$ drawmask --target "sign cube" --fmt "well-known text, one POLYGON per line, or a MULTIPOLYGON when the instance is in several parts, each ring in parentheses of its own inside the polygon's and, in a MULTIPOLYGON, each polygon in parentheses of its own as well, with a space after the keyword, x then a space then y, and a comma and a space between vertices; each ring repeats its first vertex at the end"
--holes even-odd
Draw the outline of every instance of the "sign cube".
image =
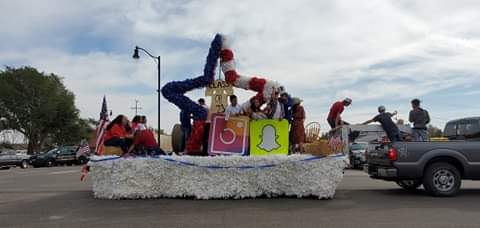
POLYGON ((289 136, 288 121, 284 119, 280 121, 277 119, 264 119, 260 120, 250 121, 250 155, 254 156, 271 155, 288 155, 289 143, 289 136))
POLYGON ((225 116, 222 114, 213 114, 212 117, 209 135, 209 147, 208 151, 210 155, 242 155, 246 154, 248 149, 249 129, 249 118, 244 116, 230 117, 228 121, 225 120, 225 116))

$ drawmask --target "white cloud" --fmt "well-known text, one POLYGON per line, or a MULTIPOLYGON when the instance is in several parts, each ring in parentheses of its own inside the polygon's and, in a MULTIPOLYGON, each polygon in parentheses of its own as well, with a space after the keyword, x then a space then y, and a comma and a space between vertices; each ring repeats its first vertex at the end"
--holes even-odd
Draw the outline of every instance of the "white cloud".
MULTIPOLYGON (((3 1, 0 5, 1 10, 0 25, 10 33, 0 38, 0 43, 12 43, 13 45, 0 45, 0 59, 1 63, 29 64, 47 72, 55 72, 65 77, 65 82, 77 95, 77 103, 84 116, 98 116, 102 94, 108 94, 110 106, 119 112, 128 113, 134 99, 140 99, 150 119, 156 119, 156 79, 155 64, 143 57, 137 64, 132 60, 130 50, 137 44, 159 52, 163 57, 162 84, 170 80, 180 80, 201 74, 209 43, 215 33, 220 32, 230 35, 237 60, 238 72, 259 75, 282 82, 293 95, 303 97, 309 119, 323 122, 331 102, 344 96, 351 96, 358 104, 407 102, 410 97, 431 95, 443 90, 460 86, 480 84, 480 63, 480 24, 474 22, 480 20, 480 3, 476 1, 439 2, 435 1, 255 1, 251 0, 239 1, 193 1, 147 0, 131 2, 99 1, 85 3, 74 1, 37 1, 3 1), (77 53, 65 50, 78 34, 78 29, 90 36, 112 40, 118 43, 116 49, 110 52, 90 50, 77 53), (152 96, 147 93, 123 92, 118 90, 130 86, 140 86, 152 91, 152 96), (16 46, 27 52, 21 55, 14 53, 16 46), (190 42, 196 45, 179 45, 183 42, 190 42), (16 23, 8 23, 14 17, 16 23)), ((162 127, 169 129, 177 119, 177 108, 162 99, 162 127)), ((367 113, 355 111, 362 108, 353 106, 347 116, 358 120, 370 117, 367 113)), ((202 91, 198 90, 188 94, 195 98, 202 96, 202 91)), ((252 93, 240 92, 242 100, 252 93)), ((464 112, 474 113, 470 108, 464 112)))

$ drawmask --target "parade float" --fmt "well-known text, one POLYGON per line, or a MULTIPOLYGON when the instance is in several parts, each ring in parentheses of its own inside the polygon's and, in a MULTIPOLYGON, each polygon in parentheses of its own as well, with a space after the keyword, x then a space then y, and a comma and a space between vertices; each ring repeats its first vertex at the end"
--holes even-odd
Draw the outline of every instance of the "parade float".
MULTIPOLYGON (((231 117, 227 122, 222 113, 225 109, 227 95, 233 94, 233 87, 256 92, 255 96, 263 103, 269 102, 273 94, 283 92, 285 88, 275 81, 256 76, 249 77, 238 74, 235 68, 233 51, 228 45, 227 39, 223 35, 217 34, 211 44, 202 76, 167 83, 161 90, 163 97, 183 111, 193 115, 193 130, 186 144, 187 155, 181 156, 174 155, 168 156, 138 157, 94 156, 89 163, 91 178, 93 182, 93 190, 95 198, 110 199, 127 199, 192 197, 199 199, 221 199, 230 198, 237 199, 246 198, 284 196, 304 197, 311 196, 322 199, 328 199, 334 196, 336 187, 342 179, 346 161, 343 150, 331 151, 322 154, 314 153, 289 155, 289 121, 268 119, 252 120, 242 116, 231 117), (204 108, 185 95, 188 91, 206 88, 206 95, 212 96, 211 115, 204 108), (226 80, 214 80, 218 59, 226 80), (205 135, 208 135, 208 156, 195 156, 202 155, 202 145, 205 135), (209 131, 205 132, 205 124, 208 120, 210 124, 209 131)), ((330 148, 336 148, 342 141, 332 141, 330 148)))

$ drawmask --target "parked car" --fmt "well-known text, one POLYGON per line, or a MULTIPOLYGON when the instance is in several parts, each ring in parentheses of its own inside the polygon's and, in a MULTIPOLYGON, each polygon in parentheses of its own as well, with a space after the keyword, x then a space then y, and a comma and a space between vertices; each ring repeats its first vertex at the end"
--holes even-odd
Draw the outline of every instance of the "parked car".
POLYGON ((17 167, 16 166, 23 168, 27 168, 29 163, 28 161, 29 161, 30 156, 25 154, 19 153, 18 153, 14 150, 7 149, 4 149, 0 150, 0 167, 3 168, 17 167))
POLYGON ((29 163, 34 167, 49 167, 57 165, 61 165, 65 164, 68 165, 79 164, 79 160, 77 160, 76 151, 77 153, 77 147, 73 146, 66 146, 62 147, 55 148, 47 152, 38 155, 34 155, 30 158, 29 163))
POLYGON ((375 150, 369 151, 365 168, 371 178, 380 179, 388 181, 395 181, 400 186, 406 189, 415 189, 423 185, 426 191, 434 196, 452 196, 458 193, 461 185, 462 179, 475 180, 480 180, 480 118, 466 118, 448 122, 445 127, 445 135, 450 141, 411 142, 399 142, 387 144, 381 144, 377 145, 375 150))
MULTIPOLYGON (((329 131, 328 140, 329 147, 333 149, 332 153, 341 153, 346 155, 350 155, 352 151, 351 146, 356 142, 363 142, 367 143, 368 147, 366 150, 372 149, 372 142, 382 141, 386 136, 386 133, 380 125, 370 125, 356 124, 354 125, 345 125, 336 128, 329 131)), ((354 162, 357 161, 365 162, 364 153, 356 154, 353 156, 354 160, 348 159, 349 167, 353 167, 355 166, 354 162)), ((397 125, 399 129, 402 134, 411 134, 411 127, 404 125, 397 125)))
POLYGON ((362 169, 364 164, 366 164, 366 156, 368 149, 369 144, 366 142, 355 142, 350 145, 349 150, 350 148, 349 156, 350 160, 350 164, 353 169, 362 169))

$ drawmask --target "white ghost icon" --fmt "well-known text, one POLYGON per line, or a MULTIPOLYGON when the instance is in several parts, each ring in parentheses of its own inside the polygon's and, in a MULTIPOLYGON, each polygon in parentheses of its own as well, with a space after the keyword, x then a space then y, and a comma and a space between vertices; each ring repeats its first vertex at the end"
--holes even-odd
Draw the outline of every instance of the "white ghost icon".
POLYGON ((279 148, 281 146, 277 141, 278 136, 276 133, 276 128, 271 125, 267 125, 263 127, 261 136, 261 142, 256 146, 260 149, 270 152, 274 150, 279 148))

